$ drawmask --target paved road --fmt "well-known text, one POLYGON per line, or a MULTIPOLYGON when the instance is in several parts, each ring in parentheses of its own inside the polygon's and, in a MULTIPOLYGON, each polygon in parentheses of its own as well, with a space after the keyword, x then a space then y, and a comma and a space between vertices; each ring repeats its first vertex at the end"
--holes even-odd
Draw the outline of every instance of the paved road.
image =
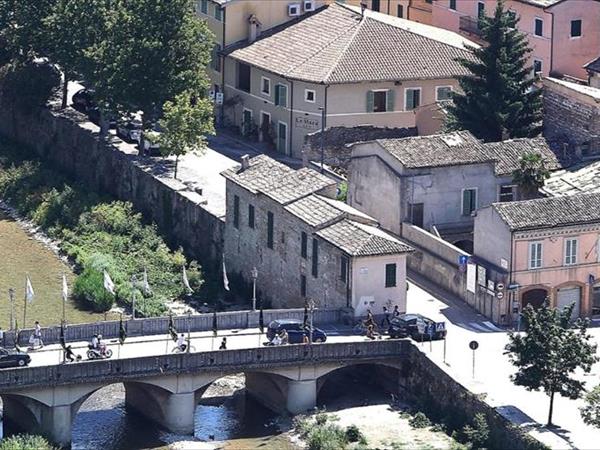
MULTIPOLYGON (((448 331, 446 350, 446 365, 443 361, 443 341, 432 342, 431 351, 429 343, 425 343, 422 347, 423 352, 439 365, 447 367, 449 373, 456 379, 474 392, 485 394, 490 404, 501 409, 519 423, 531 424, 532 428, 536 428, 541 438, 554 448, 565 448, 600 449, 600 430, 583 424, 578 409, 583 403, 582 399, 575 401, 556 396, 553 421, 559 428, 549 432, 544 428, 537 428, 547 422, 549 398, 541 392, 530 392, 511 383, 508 377, 515 372, 506 355, 502 355, 508 340, 507 333, 500 330, 483 317, 460 301, 443 298, 441 293, 435 291, 434 295, 412 284, 409 290, 408 303, 408 312, 419 312, 437 321, 446 320, 448 331), (468 346, 470 340, 477 340, 479 344, 475 357, 475 378, 472 374, 473 353, 468 346)), ((580 374, 581 378, 587 381, 587 389, 599 384, 600 364, 596 364, 589 375, 580 374)), ((600 344, 600 328, 593 328, 589 331, 600 344)))

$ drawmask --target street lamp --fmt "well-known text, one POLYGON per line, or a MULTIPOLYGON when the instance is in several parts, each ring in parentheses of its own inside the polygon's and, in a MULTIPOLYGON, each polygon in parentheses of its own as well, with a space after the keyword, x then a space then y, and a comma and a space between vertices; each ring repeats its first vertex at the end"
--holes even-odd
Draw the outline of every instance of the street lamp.
POLYGON ((190 322, 191 320, 192 310, 188 308, 187 313, 187 324, 188 332, 187 343, 186 352, 188 353, 190 352, 191 342, 191 326, 190 322))
POLYGON ((252 310, 256 312, 256 283, 258 275, 258 271, 256 267, 252 267, 254 268, 251 271, 251 275, 253 283, 253 289, 252 306, 252 310))
POLYGON ((14 316, 14 297, 15 291, 13 288, 9 288, 8 292, 9 296, 11 310, 10 311, 10 328, 12 331, 15 327, 14 316))
POLYGON ((135 309, 136 293, 137 277, 133 274, 131 278, 132 294, 132 319, 134 320, 136 319, 135 314, 135 309))
POLYGON ((317 304, 315 300, 313 299, 308 299, 307 301, 307 305, 309 309, 310 314, 309 319, 310 319, 310 323, 309 342, 311 345, 313 342, 313 332, 314 334, 313 325, 314 311, 316 308, 317 304))
POLYGON ((325 107, 322 106, 318 108, 321 112, 321 122, 320 145, 320 172, 324 174, 324 138, 325 130, 326 112, 325 107))

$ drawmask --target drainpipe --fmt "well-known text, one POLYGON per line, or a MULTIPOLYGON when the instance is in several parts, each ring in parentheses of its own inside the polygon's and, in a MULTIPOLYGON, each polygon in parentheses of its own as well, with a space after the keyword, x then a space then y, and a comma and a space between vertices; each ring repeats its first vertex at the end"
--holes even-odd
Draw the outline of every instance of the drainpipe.
POLYGON ((388 0, 387 3, 387 14, 390 15, 391 15, 390 6, 391 8, 390 1, 392 0, 388 0))
POLYGON ((348 264, 348 271, 347 278, 348 276, 346 287, 346 307, 350 308, 351 306, 351 296, 352 290, 351 285, 353 278, 353 258, 349 257, 351 258, 348 258, 349 263, 348 264))
MULTIPOLYGON (((511 243, 510 249, 509 272, 509 285, 514 283, 513 274, 513 249, 516 244, 514 240, 514 232, 511 231, 510 235, 511 243)), ((512 317, 513 303, 517 294, 516 291, 510 291, 510 292, 507 316, 512 317)), ((509 287, 507 286, 504 288, 506 289, 509 287)), ((517 320, 521 321, 519 318, 517 320)), ((519 309, 520 311, 520 306, 519 309)))
POLYGON ((292 156, 293 130, 294 127, 293 124, 294 98, 294 84, 293 80, 288 80, 290 83, 290 122, 288 136, 289 134, 289 156, 292 156))
MULTIPOLYGON (((227 8, 222 8, 223 13, 222 14, 222 20, 223 18, 222 27, 222 46, 221 44, 222 51, 224 51, 226 42, 226 14, 227 8)), ((223 95, 223 102, 225 99, 224 95, 225 87, 225 75, 226 67, 225 58, 223 55, 222 59, 221 70, 221 87, 223 95)), ((220 105, 219 116, 219 121, 222 127, 224 122, 224 102, 220 105)))
POLYGON ((548 11, 551 15, 552 16, 551 23, 551 32, 552 34, 550 42, 551 47, 550 50, 550 63, 549 74, 550 76, 553 70, 553 66, 554 58, 553 60, 554 52, 554 41, 555 35, 554 31, 555 19, 554 13, 552 11, 548 11))

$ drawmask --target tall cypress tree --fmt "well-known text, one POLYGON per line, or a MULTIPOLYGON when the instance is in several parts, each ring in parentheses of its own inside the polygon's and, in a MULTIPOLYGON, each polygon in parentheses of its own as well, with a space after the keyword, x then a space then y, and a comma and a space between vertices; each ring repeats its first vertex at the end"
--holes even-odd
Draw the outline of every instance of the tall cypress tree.
POLYGON ((516 29, 518 18, 505 10, 503 1, 498 1, 493 17, 480 17, 480 27, 485 44, 478 48, 471 48, 476 58, 472 59, 462 58, 458 60, 471 74, 459 78, 459 83, 463 93, 455 93, 453 97, 454 103, 449 106, 449 116, 447 127, 451 130, 468 130, 484 141, 500 141, 507 138, 530 137, 539 135, 541 131, 542 112, 541 91, 534 88, 533 70, 527 63, 528 56, 531 51, 525 35, 516 29))

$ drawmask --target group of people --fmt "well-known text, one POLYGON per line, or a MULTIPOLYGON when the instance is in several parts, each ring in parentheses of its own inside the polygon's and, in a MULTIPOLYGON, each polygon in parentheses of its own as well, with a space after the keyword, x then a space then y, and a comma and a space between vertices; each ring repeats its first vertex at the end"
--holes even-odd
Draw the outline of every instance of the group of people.
MULTIPOLYGON (((376 339, 377 332, 376 331, 377 325, 373 315, 370 309, 367 309, 367 315, 366 319, 363 323, 366 329, 366 337, 373 340, 376 339)), ((397 305, 395 305, 393 311, 390 313, 389 309, 385 306, 383 306, 383 318, 381 321, 380 325, 383 330, 386 325, 389 327, 391 324, 390 316, 396 317, 400 315, 400 311, 397 305)))
POLYGON ((42 339, 41 326, 39 322, 40 321, 35 321, 35 327, 33 332, 29 339, 29 349, 33 350, 37 347, 41 348, 45 346, 42 339))
POLYGON ((282 345, 289 344, 289 336, 286 330, 287 329, 282 329, 279 333, 275 334, 274 338, 271 341, 272 345, 282 345))
POLYGON ((93 350, 97 351, 101 354, 100 355, 104 356, 106 351, 106 345, 102 340, 102 335, 100 334, 94 334, 91 341, 89 348, 93 350))

